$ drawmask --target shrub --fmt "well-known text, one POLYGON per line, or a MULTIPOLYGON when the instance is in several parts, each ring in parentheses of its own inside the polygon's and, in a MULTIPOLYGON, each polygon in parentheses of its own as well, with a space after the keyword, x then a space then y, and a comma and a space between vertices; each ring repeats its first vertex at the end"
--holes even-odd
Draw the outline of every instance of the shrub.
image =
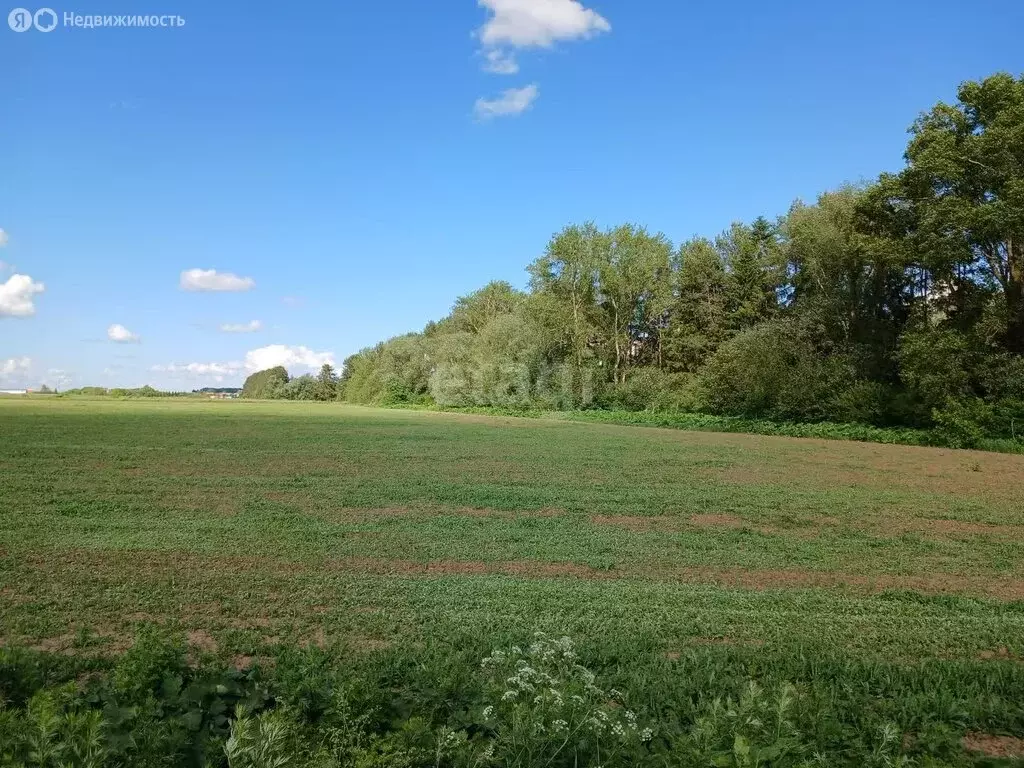
POLYGON ((942 444, 955 448, 975 448, 980 445, 993 421, 994 413, 993 407, 978 398, 960 400, 949 398, 943 408, 933 410, 933 419, 936 425, 935 432, 942 444))
POLYGON ((624 383, 606 385, 595 405, 603 408, 630 411, 692 411, 697 405, 697 395, 694 378, 691 374, 681 373, 671 374, 655 367, 642 367, 631 371, 624 383))
POLYGON ((775 420, 818 421, 833 418, 835 393, 844 390, 855 377, 851 362, 842 354, 825 354, 814 333, 792 321, 773 321, 744 331, 722 345, 702 372, 700 378, 702 398, 711 412, 733 415, 764 417, 775 420))

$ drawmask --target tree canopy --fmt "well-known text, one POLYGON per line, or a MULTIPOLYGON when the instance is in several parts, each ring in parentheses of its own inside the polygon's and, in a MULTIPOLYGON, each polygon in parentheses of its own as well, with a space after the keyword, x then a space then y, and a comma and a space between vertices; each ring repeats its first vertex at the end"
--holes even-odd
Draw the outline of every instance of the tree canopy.
MULTIPOLYGON (((630 223, 601 229, 591 222, 564 227, 529 266, 526 292, 499 280, 456 300, 450 314, 419 331, 394 338, 347 358, 337 382, 326 368, 311 387, 316 399, 330 399, 331 391, 352 402, 550 408, 684 409, 778 419, 852 421, 880 425, 935 426, 967 444, 980 433, 1015 436, 1024 424, 1024 79, 1001 74, 960 86, 956 105, 938 104, 913 123, 903 171, 882 174, 875 183, 838 187, 812 202, 796 201, 784 215, 734 223, 716 236, 693 238, 676 247, 664 235, 630 223)), ((288 374, 279 368, 249 377, 244 394, 283 392, 288 374)))

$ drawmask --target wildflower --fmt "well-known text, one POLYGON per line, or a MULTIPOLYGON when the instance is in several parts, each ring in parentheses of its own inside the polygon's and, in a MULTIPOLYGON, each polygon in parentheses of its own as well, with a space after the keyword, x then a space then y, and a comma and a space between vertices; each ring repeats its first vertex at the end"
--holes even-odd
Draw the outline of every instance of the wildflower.
POLYGON ((508 690, 504 692, 501 698, 502 701, 507 701, 517 698, 518 692, 514 690, 508 690))
POLYGON ((649 728, 645 728, 641 732, 639 737, 642 742, 650 741, 653 735, 653 731, 649 728))
POLYGON ((490 718, 490 717, 493 712, 494 708, 492 705, 489 705, 483 709, 483 717, 486 719, 490 718))

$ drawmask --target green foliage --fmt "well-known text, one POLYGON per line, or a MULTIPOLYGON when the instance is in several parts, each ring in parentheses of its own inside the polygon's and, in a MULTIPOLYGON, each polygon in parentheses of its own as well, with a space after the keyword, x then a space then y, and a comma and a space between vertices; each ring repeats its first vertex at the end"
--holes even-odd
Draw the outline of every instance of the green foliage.
POLYGON ((783 684, 771 694, 767 694, 756 682, 750 681, 738 697, 715 697, 704 703, 693 728, 694 760, 705 765, 741 768, 753 768, 770 765, 801 764, 808 750, 793 719, 798 691, 790 684, 783 684))
POLYGON ((834 397, 854 381, 854 370, 847 356, 826 351, 826 344, 805 326, 793 322, 777 321, 756 326, 725 342, 701 373, 703 400, 712 412, 730 415, 745 415, 785 421, 825 421, 834 415, 834 397))
POLYGON ((345 359, 341 380, 344 398, 350 402, 366 404, 392 405, 403 403, 421 403, 426 401, 428 381, 431 368, 430 343, 424 334, 408 334, 387 341, 345 359))
POLYGON ((993 407, 978 399, 960 400, 949 398, 943 408, 933 410, 933 419, 936 425, 936 433, 942 444, 957 448, 976 448, 980 446, 994 417, 993 407))
POLYGON ((23 711, 6 709, 0 704, 0 765, 18 765, 34 768, 63 768, 68 765, 77 768, 99 768, 108 764, 110 754, 103 731, 105 726, 101 711, 90 709, 79 694, 73 682, 59 686, 40 690, 33 695, 23 711))
POLYGON ((946 289, 955 298, 965 283, 975 282, 994 286, 1005 311, 1006 325, 1002 340, 1013 355, 1024 355, 1024 249, 1020 246, 1024 224, 1024 163, 1024 80, 1002 72, 979 82, 964 82, 958 90, 958 105, 939 104, 916 120, 906 155, 907 168, 897 176, 882 177, 883 197, 889 209, 901 211, 896 230, 914 240, 935 286, 946 289))
POLYGON ((289 381, 288 371, 280 365, 272 368, 256 372, 247 377, 242 388, 241 397, 251 399, 273 399, 281 396, 285 386, 289 381))
MULTIPOLYGON (((115 699, 102 672, 85 688, 68 681, 39 688, 22 707, 0 707, 0 759, 2 764, 39 768, 170 765, 282 768, 477 766, 644 766, 673 765, 810 767, 957 766, 968 764, 959 742, 964 731, 991 728, 1019 732, 1024 716, 1014 693, 1022 680, 1013 662, 986 670, 981 664, 923 663, 911 666, 807 656, 807 648, 745 652, 739 649, 696 647, 671 662, 638 646, 605 649, 594 672, 571 640, 538 634, 530 641, 510 642, 477 663, 470 655, 401 650, 373 660, 324 655, 314 661, 314 679, 353 679, 382 699, 388 717, 357 716, 351 703, 336 692, 327 708, 307 702, 324 691, 316 685, 295 688, 272 666, 265 675, 266 697, 221 708, 228 697, 202 699, 184 718, 172 705, 156 710, 139 698, 115 699), (222 711, 227 725, 213 732, 186 724, 213 720, 222 711), (622 693, 597 681, 617 678, 627 682, 622 693), (152 731, 180 734, 184 740, 153 740, 152 731)), ((224 679, 217 667, 201 666, 190 673, 196 680, 224 679)), ((174 678, 179 672, 173 648, 162 677, 174 678)), ((285 647, 295 673, 296 649, 285 647)))
POLYGON ((735 223, 715 238, 695 237, 675 249, 665 237, 630 223, 602 230, 591 223, 569 226, 552 236, 543 255, 528 266, 529 293, 497 281, 457 300, 450 315, 419 333, 391 340, 346 360, 343 399, 366 404, 433 403, 448 408, 687 410, 754 419, 845 422, 883 427, 938 427, 935 441, 1015 440, 1014 403, 1024 400, 1024 182, 1019 158, 1024 156, 1024 80, 1000 73, 981 82, 962 84, 957 105, 939 104, 914 124, 903 173, 821 194, 812 205, 797 200, 783 217, 735 223), (978 398, 992 406, 997 415, 968 436, 945 404, 978 398))
POLYGON ((312 375, 307 374, 290 379, 275 396, 287 400, 300 400, 309 401, 317 399, 318 385, 318 381, 312 375))
POLYGON ((315 400, 322 401, 332 401, 337 399, 338 395, 338 377, 332 365, 326 363, 322 366, 317 378, 313 394, 315 400))
POLYGON ((529 767, 539 765, 564 766, 627 762, 653 734, 652 730, 638 723, 637 714, 623 707, 618 691, 606 691, 597 686, 595 673, 579 664, 574 646, 570 638, 551 639, 541 633, 527 646, 496 650, 480 664, 488 679, 480 718, 487 737, 480 761, 497 765, 529 767))
POLYGON ((295 723, 280 711, 264 712, 254 717, 250 715, 244 707, 239 707, 231 724, 229 737, 224 745, 224 751, 227 758, 229 768, 281 768, 293 762, 297 748, 293 731, 295 723))
POLYGON ((180 397, 183 393, 158 390, 148 385, 138 388, 131 389, 125 388, 114 388, 108 389, 100 387, 87 387, 66 390, 63 394, 68 395, 97 396, 106 396, 125 399, 136 398, 157 398, 180 397))

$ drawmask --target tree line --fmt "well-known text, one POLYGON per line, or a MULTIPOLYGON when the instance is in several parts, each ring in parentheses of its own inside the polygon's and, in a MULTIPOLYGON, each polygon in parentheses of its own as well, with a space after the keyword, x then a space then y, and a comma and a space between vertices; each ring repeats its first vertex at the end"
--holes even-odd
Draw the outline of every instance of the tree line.
POLYGON ((1001 74, 960 85, 957 104, 938 104, 913 124, 902 171, 883 174, 871 184, 849 185, 822 194, 814 203, 795 202, 784 215, 735 224, 714 238, 696 237, 676 246, 663 235, 629 223, 603 230, 590 223, 569 226, 552 237, 543 254, 528 266, 529 286, 525 292, 499 281, 458 299, 449 315, 419 331, 394 338, 347 358, 337 381, 332 370, 290 380, 284 371, 258 373, 282 396, 382 404, 432 402, 444 407, 493 406, 508 408, 674 410, 796 421, 858 422, 880 426, 941 427, 968 445, 984 435, 1017 436, 1024 427, 1024 78, 1001 74))

